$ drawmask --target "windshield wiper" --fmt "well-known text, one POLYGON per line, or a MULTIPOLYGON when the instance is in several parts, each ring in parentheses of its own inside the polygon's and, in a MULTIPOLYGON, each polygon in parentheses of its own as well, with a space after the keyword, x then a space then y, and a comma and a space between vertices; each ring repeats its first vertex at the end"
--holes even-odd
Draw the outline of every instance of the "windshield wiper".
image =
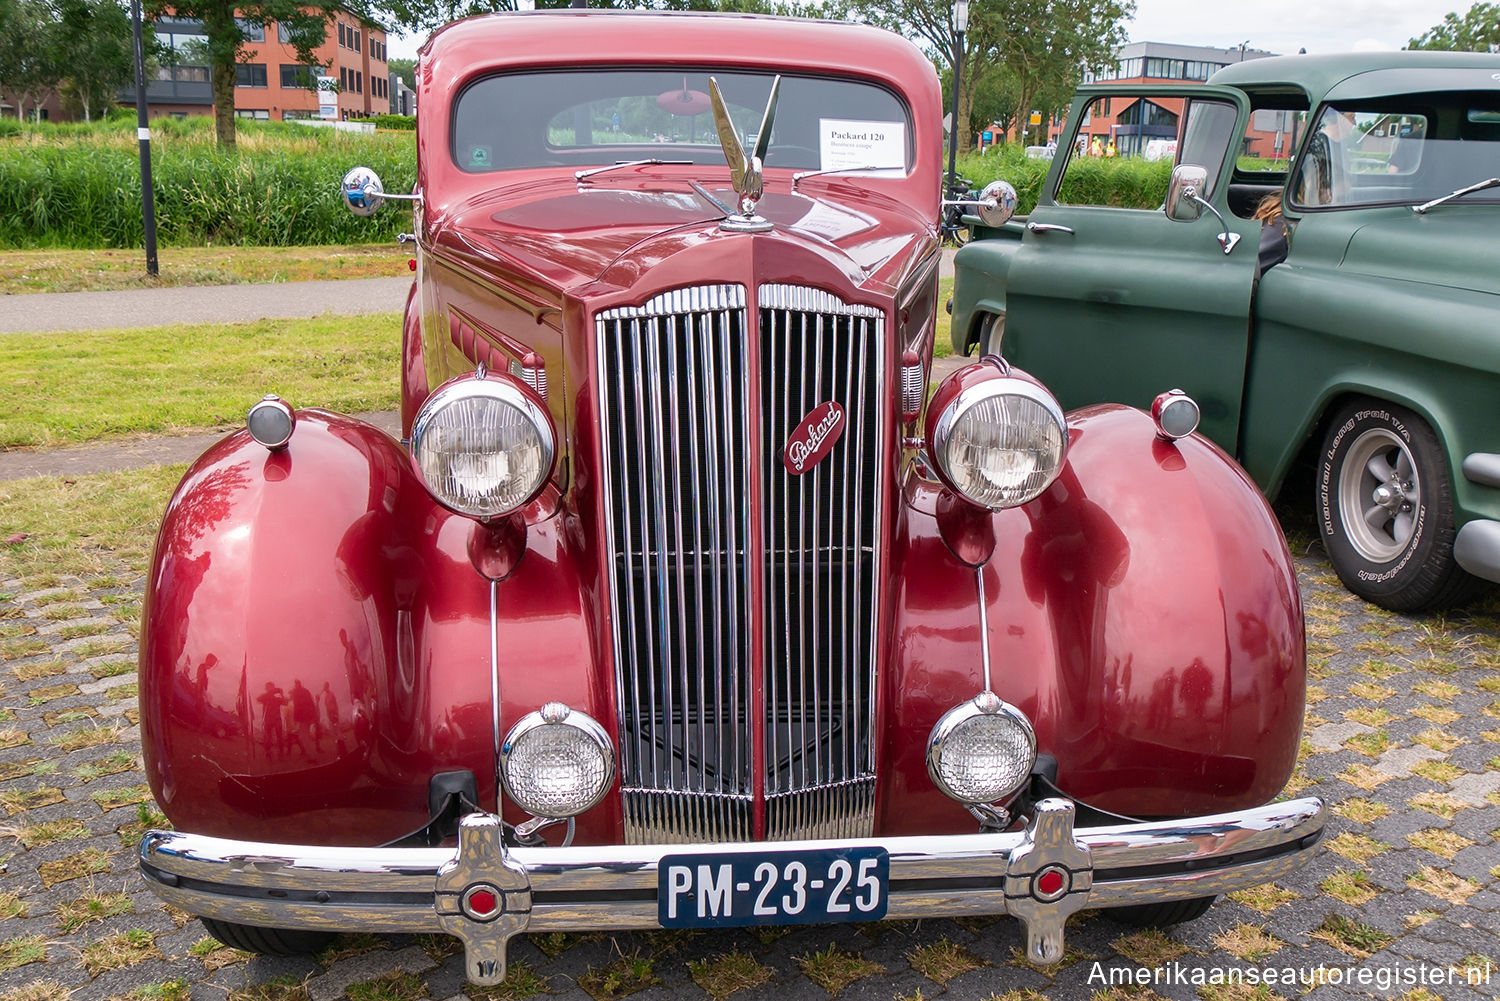
POLYGON ((694 162, 690 160, 670 160, 654 158, 620 161, 610 165, 575 172, 575 179, 581 182, 592 176, 622 168, 647 165, 689 165, 694 162))
POLYGON ((839 173, 902 170, 901 167, 864 165, 793 173, 792 188, 796 189, 801 180, 811 177, 839 173))
POLYGON ((1434 207, 1468 194, 1500 186, 1500 177, 1493 177, 1469 186, 1458 189, 1448 194, 1432 200, 1420 205, 1412 206, 1412 211, 1417 214, 1424 214, 1434 207))

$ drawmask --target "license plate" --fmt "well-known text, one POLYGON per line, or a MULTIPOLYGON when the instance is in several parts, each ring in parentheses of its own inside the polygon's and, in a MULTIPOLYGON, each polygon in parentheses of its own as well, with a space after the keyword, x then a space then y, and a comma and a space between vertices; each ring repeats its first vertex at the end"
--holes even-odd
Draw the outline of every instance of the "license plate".
POLYGON ((794 924, 876 920, 886 915, 889 874, 889 853, 882 848, 864 847, 832 850, 666 855, 658 867, 659 921, 663 927, 723 927, 771 924, 794 924))

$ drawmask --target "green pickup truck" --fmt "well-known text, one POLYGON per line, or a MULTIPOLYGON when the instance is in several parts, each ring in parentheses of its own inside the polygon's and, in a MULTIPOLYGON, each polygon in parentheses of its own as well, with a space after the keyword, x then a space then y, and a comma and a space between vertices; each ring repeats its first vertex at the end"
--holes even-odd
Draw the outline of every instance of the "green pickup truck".
POLYGON ((1139 84, 1083 87, 1073 103, 1066 134, 1032 213, 997 227, 975 226, 974 239, 957 254, 952 335, 958 353, 997 352, 1044 381, 1068 409, 1107 400, 1147 407, 1160 391, 1179 386, 1200 404, 1201 432, 1235 456, 1265 493, 1309 489, 1324 546, 1346 587, 1378 605, 1406 611, 1450 605, 1469 596, 1478 580, 1500 581, 1500 55, 1418 52, 1265 58, 1227 66, 1202 86, 1139 84), (1120 204, 1119 188, 1087 182, 1102 166, 1086 152, 1103 122, 1121 155, 1146 157, 1176 139, 1175 165, 1161 165, 1157 187, 1120 204))

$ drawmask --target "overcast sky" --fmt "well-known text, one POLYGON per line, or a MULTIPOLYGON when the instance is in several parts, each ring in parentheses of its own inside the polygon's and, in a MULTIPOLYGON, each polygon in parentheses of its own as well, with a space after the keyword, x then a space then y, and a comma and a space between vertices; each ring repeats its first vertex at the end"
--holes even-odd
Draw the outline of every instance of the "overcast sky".
POLYGON ((1137 0, 1137 14, 1127 27, 1131 41, 1155 41, 1236 48, 1248 39, 1249 47, 1290 55, 1305 47, 1309 53, 1398 49, 1442 20, 1449 11, 1468 11, 1469 3, 1450 0, 1260 0, 1257 4, 1205 4, 1198 0, 1137 0))
MULTIPOLYGON (((1127 26, 1131 41, 1154 41, 1236 48, 1243 42, 1254 48, 1290 55, 1305 47, 1309 53, 1396 49, 1440 22, 1448 11, 1467 11, 1468 3, 1455 4, 1452 0, 1272 0, 1262 0, 1255 4, 1204 3, 1200 0, 1137 0, 1137 16, 1127 26)), ((421 39, 393 36, 388 47, 392 56, 413 57, 421 39)))

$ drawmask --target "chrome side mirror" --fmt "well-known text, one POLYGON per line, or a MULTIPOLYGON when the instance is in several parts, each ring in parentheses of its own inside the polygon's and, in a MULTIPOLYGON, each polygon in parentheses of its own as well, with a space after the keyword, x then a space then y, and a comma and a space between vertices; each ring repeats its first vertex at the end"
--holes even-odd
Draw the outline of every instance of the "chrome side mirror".
POLYGON ((1199 219, 1204 208, 1213 214, 1220 224, 1221 231, 1216 238, 1224 254, 1230 254, 1240 239, 1240 235, 1230 231, 1221 213, 1209 202, 1201 196, 1207 180, 1206 168, 1190 164, 1181 164, 1173 168, 1164 207, 1165 214, 1170 220, 1190 222, 1199 219))
POLYGON ((1173 168, 1165 201, 1165 213, 1168 218, 1177 221, 1194 221, 1201 216, 1201 195, 1207 180, 1207 170, 1199 165, 1182 164, 1173 168))
POLYGON ((347 172, 341 183, 341 194, 347 208, 356 216, 367 217, 374 215, 384 203, 384 189, 380 178, 371 168, 358 166, 347 172))
POLYGON ((1014 213, 1017 203, 1017 195, 1014 188, 1007 182, 998 179, 987 185, 977 198, 943 199, 941 203, 944 208, 957 207, 969 210, 980 219, 981 224, 988 227, 999 227, 1009 220, 1014 213))
POLYGON ((1015 213, 1018 202, 1018 196, 1013 186, 1004 180, 996 180, 987 185, 981 192, 979 205, 976 214, 984 226, 993 228, 1003 226, 1015 213))

